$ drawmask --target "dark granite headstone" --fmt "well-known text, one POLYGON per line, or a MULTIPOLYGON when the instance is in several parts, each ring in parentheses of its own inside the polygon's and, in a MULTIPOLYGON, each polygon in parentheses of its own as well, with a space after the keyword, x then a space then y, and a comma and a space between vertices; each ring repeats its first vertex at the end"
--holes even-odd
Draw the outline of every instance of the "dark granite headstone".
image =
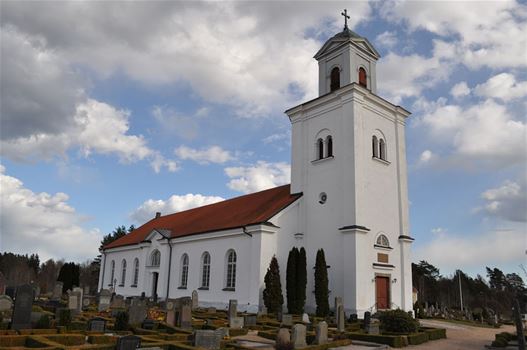
POLYGON ((244 326, 256 326, 257 322, 257 316, 255 315, 244 315, 244 326))
POLYGON ((106 320, 102 318, 98 317, 94 318, 93 318, 88 321, 88 331, 104 332, 106 328, 106 320))
POLYGON ((153 330, 155 327, 155 321, 150 319, 147 319, 143 320, 141 328, 148 330, 153 330))
POLYGON ((364 318, 364 328, 366 329, 369 325, 371 321, 371 313, 367 311, 366 313, 365 311, 364 318))
POLYGON ((358 315, 356 314, 351 314, 349 318, 349 322, 352 323, 353 323, 357 322, 358 318, 358 315))
POLYGON ((126 335, 128 336, 123 336, 118 338, 117 343, 116 350, 134 350, 139 348, 141 343, 141 338, 137 336, 133 335, 126 335))
POLYGON ((28 284, 17 287, 17 291, 14 306, 12 317, 12 324, 11 328, 16 330, 21 329, 26 329, 31 328, 31 317, 32 305, 34 293, 32 286, 28 284))
POLYGON ((216 350, 220 348, 221 341, 223 338, 223 332, 215 330, 196 330, 194 333, 194 346, 203 348, 211 350, 216 350))

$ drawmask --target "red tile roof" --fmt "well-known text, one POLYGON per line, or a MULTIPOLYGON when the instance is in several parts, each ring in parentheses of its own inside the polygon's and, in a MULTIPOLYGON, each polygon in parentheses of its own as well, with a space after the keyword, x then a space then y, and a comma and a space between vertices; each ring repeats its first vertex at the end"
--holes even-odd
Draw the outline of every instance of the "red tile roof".
POLYGON ((152 219, 128 234, 105 246, 104 249, 108 249, 142 242, 154 229, 165 229, 170 231, 172 238, 242 227, 247 225, 264 223, 298 199, 303 194, 290 194, 290 185, 282 186, 204 206, 152 219))

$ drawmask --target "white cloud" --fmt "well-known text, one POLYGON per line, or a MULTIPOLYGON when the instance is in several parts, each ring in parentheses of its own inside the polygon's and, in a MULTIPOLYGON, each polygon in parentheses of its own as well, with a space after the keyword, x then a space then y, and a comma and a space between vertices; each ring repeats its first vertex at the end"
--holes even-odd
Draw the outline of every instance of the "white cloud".
POLYGON ((5 168, 0 165, 0 201, 2 205, 0 212, 1 247, 3 251, 9 251, 19 253, 38 253, 42 261, 49 258, 79 261, 95 257, 98 253, 98 247, 102 236, 97 229, 87 230, 83 228, 82 224, 86 219, 77 213, 68 203, 69 196, 64 193, 49 194, 45 192, 36 193, 25 187, 19 179, 5 174, 5 168))
POLYGON ((429 150, 426 150, 422 152, 419 158, 419 163, 422 164, 426 164, 430 162, 435 156, 433 152, 429 150))
POLYGON ((199 150, 184 146, 180 146, 174 151, 177 157, 181 159, 188 160, 192 160, 200 164, 206 164, 213 163, 222 164, 229 161, 233 160, 234 158, 229 151, 227 151, 218 146, 211 146, 211 147, 199 150))
POLYGON ((262 139, 263 143, 267 144, 276 143, 282 141, 284 141, 290 144, 291 138, 291 134, 290 130, 282 133, 276 133, 268 136, 262 139))
POLYGON ((258 161, 255 165, 244 167, 230 167, 225 169, 226 175, 231 179, 228 184, 228 187, 236 191, 244 193, 250 193, 279 186, 290 183, 290 165, 284 162, 270 163, 263 161, 258 161))
POLYGON ((166 200, 156 200, 150 199, 146 201, 133 212, 130 216, 132 220, 141 225, 155 217, 155 213, 159 212, 165 215, 177 212, 218 202, 224 200, 224 198, 217 196, 206 196, 199 194, 187 194, 185 195, 173 195, 166 200))
POLYGON ((451 95, 456 98, 460 98, 466 96, 470 94, 470 89, 467 84, 466 82, 462 81, 453 86, 450 92, 451 95))
POLYGON ((445 233, 446 233, 447 230, 446 229, 441 227, 436 227, 438 228, 434 228, 430 231, 434 234, 441 235, 445 233))
POLYGON ((507 180, 499 187, 486 190, 481 196, 486 202, 483 208, 479 208, 479 210, 483 210, 488 214, 503 219, 512 221, 527 222, 527 193, 525 181, 519 183, 513 181, 507 180))
POLYGON ((525 260, 525 234, 520 228, 507 231, 502 231, 488 232, 478 235, 472 235, 468 236, 460 233, 442 233, 433 237, 429 242, 416 246, 413 250, 413 261, 425 260, 438 267, 443 271, 453 271, 460 268, 467 269, 481 269, 482 266, 494 266, 507 263, 519 263, 525 260))
POLYGON ((391 48, 397 44, 397 39, 396 34, 395 32, 385 31, 377 36, 375 40, 375 41, 378 45, 383 46, 389 48, 391 48))
POLYGON ((484 83, 476 86, 475 90, 476 94, 483 97, 500 99, 506 102, 510 100, 527 96, 527 81, 519 82, 516 81, 515 76, 509 73, 501 73, 490 78, 484 83))

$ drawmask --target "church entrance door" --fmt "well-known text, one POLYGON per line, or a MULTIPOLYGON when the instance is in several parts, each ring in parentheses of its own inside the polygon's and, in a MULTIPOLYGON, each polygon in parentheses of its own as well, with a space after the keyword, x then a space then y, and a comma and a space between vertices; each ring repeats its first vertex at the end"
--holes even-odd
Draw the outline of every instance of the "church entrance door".
POLYGON ((389 284, 390 278, 383 276, 376 276, 376 305, 378 310, 386 309, 390 309, 389 294, 389 284))
POLYGON ((152 287, 152 297, 153 297, 157 295, 157 291, 158 279, 159 274, 158 272, 154 272, 153 274, 152 287))

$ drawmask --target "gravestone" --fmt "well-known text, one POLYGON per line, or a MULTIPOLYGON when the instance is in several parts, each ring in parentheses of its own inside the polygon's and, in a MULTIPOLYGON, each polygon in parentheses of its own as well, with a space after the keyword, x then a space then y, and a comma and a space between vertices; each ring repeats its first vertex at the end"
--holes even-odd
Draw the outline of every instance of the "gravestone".
POLYGON ((120 309, 125 308, 125 304, 124 297, 121 295, 115 295, 112 299, 110 304, 110 308, 115 309, 120 309))
POLYGON ((123 336, 118 338, 116 348, 116 350, 134 350, 140 347, 141 342, 141 338, 137 336, 133 335, 126 335, 128 336, 123 336))
POLYGON ((277 334, 276 340, 276 344, 287 344, 291 342, 291 335, 289 329, 285 328, 280 328, 277 334))
POLYGON ((32 286, 28 284, 17 287, 17 289, 12 316, 12 323, 11 328, 17 330, 22 329, 26 329, 31 328, 31 316, 33 297, 34 292, 32 286))
POLYGON ((349 322, 352 323, 354 323, 358 321, 358 316, 355 312, 354 314, 351 314, 349 318, 349 322))
POLYGON ((328 342, 328 326, 326 322, 322 321, 317 324, 316 328, 316 332, 315 343, 319 345, 320 345, 324 344, 328 342))
POLYGON ((293 316, 290 314, 283 314, 281 324, 285 326, 292 326, 293 324, 293 316))
POLYGON ((176 301, 172 299, 168 299, 165 304, 166 314, 166 322, 171 326, 175 326, 176 324, 176 301))
POLYGON ((256 326, 257 322, 257 316, 255 315, 244 315, 244 326, 256 326))
POLYGON ((343 305, 339 305, 338 307, 337 320, 337 331, 340 332, 344 332, 345 330, 345 322, 344 307, 343 305))
POLYGON ((193 310, 197 309, 199 304, 198 297, 198 292, 195 290, 194 290, 191 297, 192 299, 192 310, 193 310))
POLYGON ((199 347, 211 350, 216 350, 220 348, 221 341, 223 338, 222 333, 215 330, 194 330, 194 341, 193 345, 196 347, 199 347))
POLYGON ((302 318, 302 323, 306 324, 310 324, 311 323, 309 317, 310 316, 306 313, 303 313, 302 318))
POLYGON ((282 309, 279 309, 276 313, 276 317, 278 322, 282 322, 283 317, 283 313, 282 309))
POLYGON ((107 289, 102 289, 100 293, 99 298, 98 311, 104 311, 108 310, 111 300, 111 292, 107 289))
POLYGON ((364 314, 364 329, 366 329, 367 325, 368 327, 371 321, 371 313, 368 311, 367 310, 364 314))
POLYGON ((63 288, 63 282, 56 282, 56 283, 53 290, 52 296, 52 300, 60 300, 62 296, 63 288))
POLYGON ((292 328, 291 339, 291 343, 292 341, 294 349, 307 347, 306 338, 306 326, 302 324, 295 324, 292 328))
POLYGON ((37 285, 33 285, 34 293, 34 298, 35 300, 39 298, 40 296, 41 289, 40 286, 37 285))
POLYGON ((7 295, 0 295, 0 312, 3 311, 10 311, 13 305, 13 300, 7 295))
POLYGON ((178 326, 185 329, 191 329, 192 327, 192 302, 191 297, 183 297, 178 299, 177 298, 179 306, 177 312, 179 316, 178 322, 178 326))
POLYGON ((84 286, 83 293, 85 295, 90 295, 90 290, 89 286, 84 286))
POLYGON ((136 297, 134 297, 131 302, 131 304, 128 310, 129 316, 129 324, 133 325, 137 325, 142 323, 143 321, 147 316, 147 303, 146 301, 136 297))
POLYGON ((233 299, 229 300, 228 318, 237 317, 237 300, 233 299))
POLYGON ((78 288, 74 288, 74 290, 68 294, 68 308, 74 312, 76 314, 81 312, 82 310, 82 289, 78 288))
POLYGON ((141 328, 148 330, 153 330, 155 328, 155 324, 156 324, 154 320, 150 319, 146 319, 142 321, 141 328))
POLYGON ((88 322, 88 331, 101 332, 105 332, 106 326, 106 320, 102 318, 98 317, 97 317, 90 319, 88 322))
POLYGON ((335 296, 334 309, 335 315, 337 314, 338 310, 338 306, 343 304, 342 299, 342 297, 337 296, 336 298, 335 296))
POLYGON ((90 300, 88 297, 84 297, 82 302, 82 306, 84 307, 88 307, 89 306, 91 301, 90 300))
POLYGON ((242 317, 231 317, 229 320, 229 328, 234 329, 240 329, 244 327, 244 318, 242 317))
POLYGON ((376 335, 380 334, 380 327, 379 320, 375 319, 371 319, 371 322, 367 325, 366 330, 367 333, 369 334, 376 335))
POLYGON ((225 327, 221 327, 217 329, 216 330, 216 331, 221 337, 223 340, 225 337, 229 337, 229 328, 225 327))
POLYGON ((0 295, 4 295, 5 294, 6 284, 6 280, 4 275, 0 270, 0 295))

